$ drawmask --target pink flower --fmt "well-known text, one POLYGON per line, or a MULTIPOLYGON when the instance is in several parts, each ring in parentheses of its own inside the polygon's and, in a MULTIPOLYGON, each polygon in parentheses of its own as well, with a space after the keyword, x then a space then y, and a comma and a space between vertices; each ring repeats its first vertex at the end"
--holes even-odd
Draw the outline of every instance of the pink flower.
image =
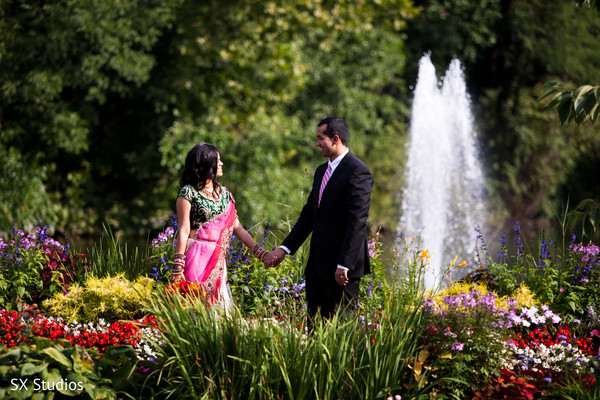
POLYGON ((600 332, 597 330, 595 329, 591 331, 590 334, 592 336, 600 336, 600 332))

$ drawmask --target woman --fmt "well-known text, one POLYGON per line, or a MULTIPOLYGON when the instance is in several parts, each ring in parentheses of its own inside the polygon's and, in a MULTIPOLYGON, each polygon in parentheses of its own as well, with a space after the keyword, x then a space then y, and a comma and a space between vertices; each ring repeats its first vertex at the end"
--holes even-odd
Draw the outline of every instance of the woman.
POLYGON ((220 185, 216 179, 223 175, 222 164, 217 147, 204 143, 199 143, 192 148, 186 156, 184 172, 180 182, 180 189, 176 203, 179 227, 174 264, 172 272, 172 281, 186 280, 199 283, 206 292, 209 304, 219 303, 221 307, 228 311, 233 308, 233 300, 227 283, 226 252, 233 232, 262 262, 266 253, 253 239, 240 223, 237 216, 234 199, 228 189, 220 185))

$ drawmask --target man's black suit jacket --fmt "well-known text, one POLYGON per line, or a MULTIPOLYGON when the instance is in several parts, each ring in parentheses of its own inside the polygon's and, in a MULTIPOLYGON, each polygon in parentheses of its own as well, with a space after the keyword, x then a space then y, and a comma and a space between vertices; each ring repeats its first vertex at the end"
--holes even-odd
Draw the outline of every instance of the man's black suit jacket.
POLYGON ((318 204, 319 188, 328 163, 321 164, 315 172, 312 189, 296 223, 282 244, 290 250, 293 255, 312 232, 311 246, 305 272, 306 277, 317 277, 332 281, 338 264, 348 268, 348 279, 359 278, 370 272, 370 267, 367 243, 368 239, 367 224, 373 180, 370 170, 362 161, 349 152, 344 157, 331 176, 324 190, 320 206, 318 204))

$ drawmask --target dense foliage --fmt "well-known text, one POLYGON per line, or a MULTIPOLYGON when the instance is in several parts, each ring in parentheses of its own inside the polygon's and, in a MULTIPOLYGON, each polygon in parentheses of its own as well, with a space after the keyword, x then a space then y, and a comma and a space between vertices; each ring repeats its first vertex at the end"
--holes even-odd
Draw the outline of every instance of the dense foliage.
POLYGON ((352 150, 366 159, 379 177, 373 214, 378 221, 388 220, 400 188, 395 175, 402 156, 402 137, 406 107, 405 98, 399 97, 404 61, 402 30, 415 11, 408 0, 388 0, 372 6, 369 1, 347 2, 335 6, 317 1, 267 3, 246 1, 218 2, 174 1, 165 2, 122 2, 114 3, 47 2, 42 6, 8 0, 0 8, 2 98, 0 102, 2 133, 0 165, 3 177, 1 231, 14 222, 29 227, 44 221, 56 229, 76 233, 96 232, 101 221, 107 218, 115 229, 142 232, 149 226, 159 227, 172 210, 184 155, 196 141, 209 141, 221 147, 226 174, 223 180, 236 197, 242 219, 255 224, 264 217, 278 223, 286 208, 304 200, 314 166, 321 161, 313 148, 315 125, 326 114, 345 116, 352 128, 352 150))
POLYGON ((141 4, 132 0, 115 2, 45 1, 9 1, 0 4, 0 120, 2 135, 0 142, 0 169, 3 179, 0 188, 1 225, 4 232, 14 221, 27 228, 42 221, 59 230, 71 226, 84 230, 98 230, 97 221, 104 216, 116 217, 123 208, 120 199, 127 198, 129 210, 136 207, 131 201, 146 186, 155 183, 160 177, 153 168, 157 163, 156 142, 166 124, 165 110, 170 104, 168 91, 153 80, 157 59, 152 52, 157 42, 174 20, 174 10, 179 1, 148 1, 141 4))
MULTIPOLYGON (((0 231, 9 232, 13 223, 28 228, 44 223, 53 231, 74 234, 98 233, 105 219, 117 231, 139 234, 162 227, 174 208, 174 199, 185 153, 196 141, 209 141, 220 147, 225 167, 223 182, 233 191, 243 223, 253 225, 268 222, 280 228, 289 208, 299 207, 305 199, 315 166, 322 161, 314 147, 314 126, 322 116, 333 114, 347 118, 351 129, 351 149, 368 163, 376 178, 371 216, 372 226, 393 229, 397 221, 411 96, 419 57, 429 50, 439 72, 445 70, 451 57, 458 57, 464 66, 476 116, 493 203, 520 220, 546 219, 569 199, 571 206, 588 197, 597 197, 598 186, 586 178, 597 166, 600 141, 591 124, 562 126, 553 109, 543 109, 539 101, 547 81, 561 81, 566 88, 595 83, 600 63, 597 38, 600 27, 596 1, 554 2, 515 0, 457 1, 427 0, 259 2, 240 0, 230 2, 179 0, 140 2, 8 1, 0 5, 0 174, 0 231)), ((582 99, 576 106, 593 111, 582 99)))

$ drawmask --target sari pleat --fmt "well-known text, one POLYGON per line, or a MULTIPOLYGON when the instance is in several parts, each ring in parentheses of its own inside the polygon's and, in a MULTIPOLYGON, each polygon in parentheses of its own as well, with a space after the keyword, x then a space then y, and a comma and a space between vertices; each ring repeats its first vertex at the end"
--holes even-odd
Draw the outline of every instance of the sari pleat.
POLYGON ((187 281, 198 282, 207 294, 206 298, 209 304, 219 303, 225 309, 229 311, 233 308, 233 300, 227 284, 226 252, 230 241, 237 215, 234 202, 230 200, 229 206, 222 214, 200 226, 196 238, 188 240, 186 252, 186 262, 184 270, 184 276, 187 281))

